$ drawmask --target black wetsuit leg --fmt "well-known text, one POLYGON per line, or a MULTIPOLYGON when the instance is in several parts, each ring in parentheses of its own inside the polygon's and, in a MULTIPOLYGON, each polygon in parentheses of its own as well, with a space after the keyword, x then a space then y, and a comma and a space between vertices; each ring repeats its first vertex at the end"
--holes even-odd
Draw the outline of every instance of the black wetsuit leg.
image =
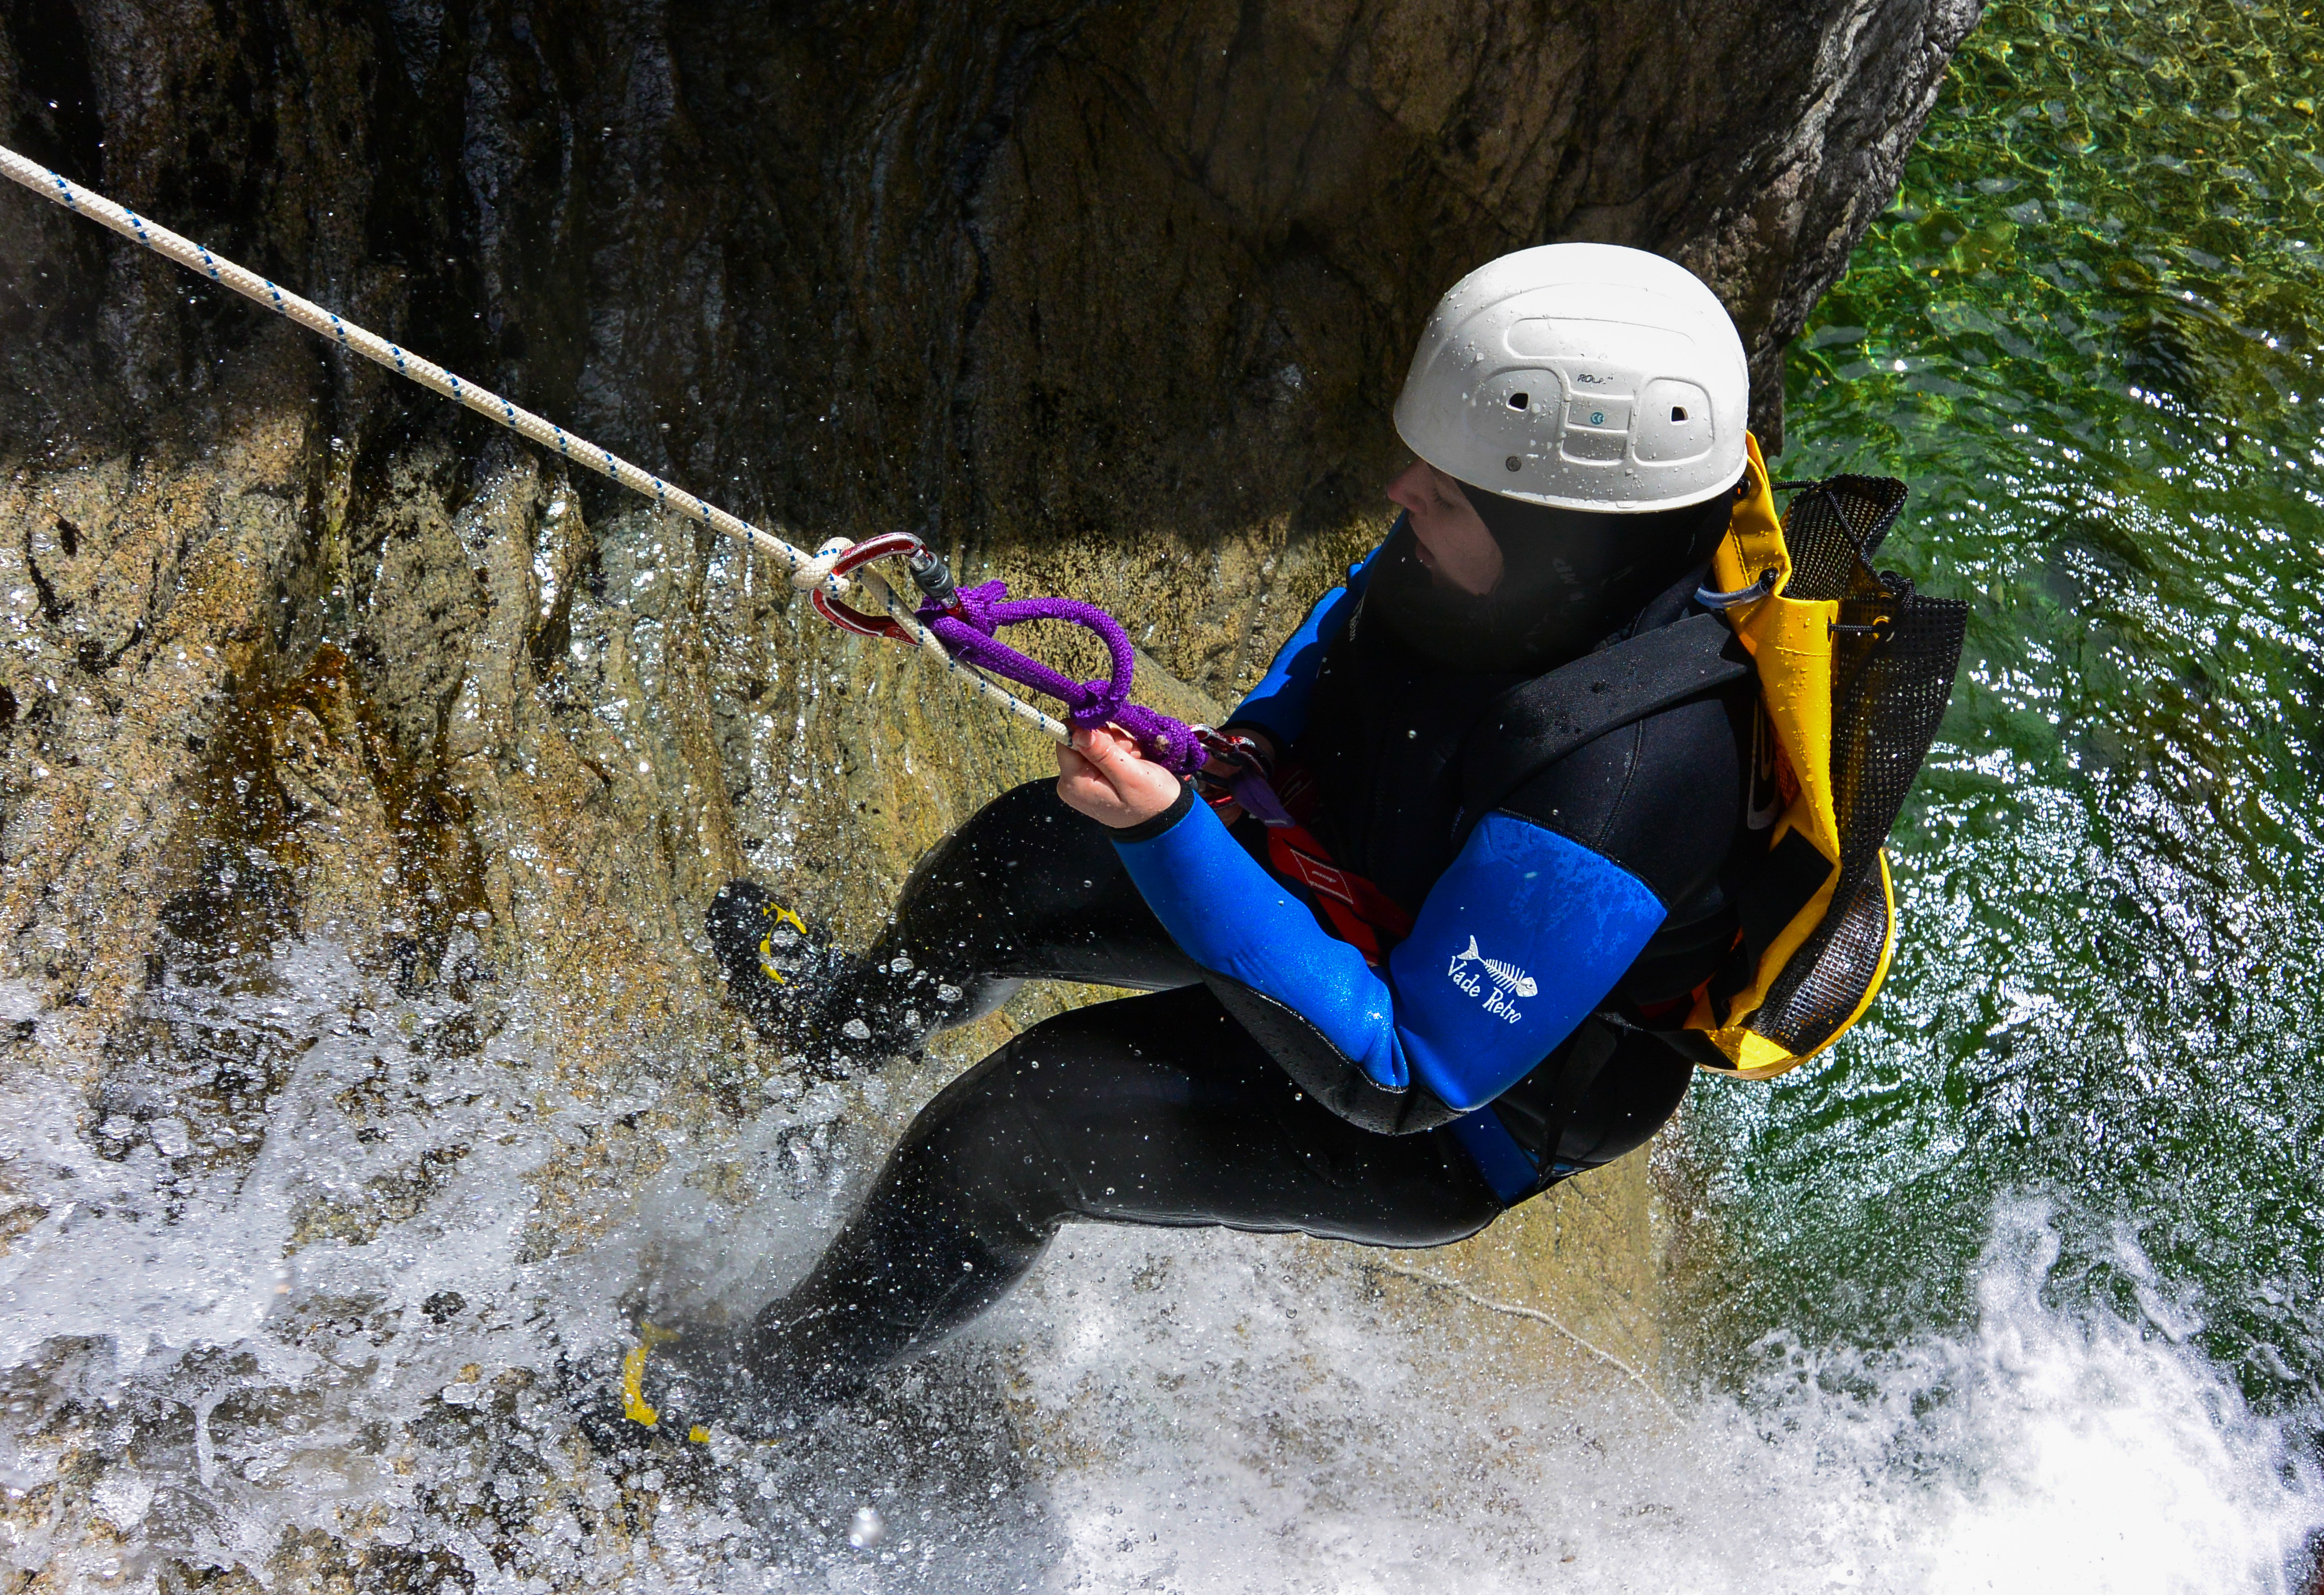
MULTIPOLYGON (((1028 978, 1063 979, 1156 991, 1194 986, 1203 976, 1148 908, 1122 865, 1107 828, 1064 806, 1048 781, 1019 786, 988 805, 931 851, 909 876, 892 923, 870 953, 840 975, 822 1004, 821 1029, 835 1037, 852 1019, 863 1032, 846 1042, 860 1056, 882 1056, 917 1047, 933 1029, 966 1023, 995 1010, 1028 978)), ((1591 1018, 1495 1105, 1511 1131, 1540 1166, 1563 1174, 1602 1165, 1644 1143, 1677 1107, 1692 1066, 1673 1048, 1652 1036, 1591 1018)))
MULTIPOLYGON (((978 812, 916 867, 899 899, 894 922, 866 957, 838 981, 824 1009, 826 1033, 854 1019, 867 1033, 857 1044, 866 1052, 910 1050, 936 1028, 964 1023, 991 1012, 1028 978, 1055 978, 1157 991, 1196 985, 1202 975, 1148 908, 1124 869, 1106 828, 1065 807, 1046 780, 1015 788, 978 812)), ((1657 1037, 1591 1018, 1496 1104, 1508 1128, 1538 1165, 1563 1174, 1602 1165, 1643 1144, 1674 1112, 1693 1071, 1691 1063, 1657 1037)))
POLYGON ((932 850, 914 870, 899 897, 893 922, 868 954, 841 976, 820 1007, 820 1028, 866 1057, 910 1051, 933 1029, 967 1023, 999 1008, 1028 978, 1062 979, 1156 991, 1196 984, 1202 976, 1148 908, 1122 865, 1107 828, 1065 806, 1049 781, 1014 788, 987 806, 932 850))
MULTIPOLYGON (((824 1010, 828 1023, 860 1021, 860 1049, 908 1050, 934 1029, 989 1013, 1028 977, 1148 988, 1156 994, 1083 1008, 1038 1025, 971 1069, 920 1113, 858 1209, 805 1280, 767 1309, 739 1343, 697 1344, 706 1373, 742 1407, 762 1397, 781 1406, 831 1396, 967 1323, 1008 1291, 1066 1219, 1309 1233, 1379 1246, 1433 1247, 1475 1233, 1504 1209, 1450 1129, 1392 1137, 1354 1126, 1302 1090, 1222 1007, 1138 894, 1104 828, 1065 807, 1045 781, 1005 793, 940 844, 911 875, 892 925, 870 954, 837 982, 824 1010)), ((1645 1140, 1676 1105, 1689 1070, 1668 1046, 1631 1031, 1604 1048, 1602 1021, 1591 1020, 1509 1096, 1504 1120, 1539 1166, 1561 1175, 1609 1160, 1645 1140)))
POLYGON ((1357 1129, 1300 1091, 1205 988, 1193 987, 1092 1006, 1056 1017, 1022 1034, 952 1083, 919 1115, 862 1203, 804 1281, 761 1314, 742 1351, 753 1384, 797 1398, 837 1395, 883 1366, 939 1340, 983 1312, 1028 1270, 1063 1221, 1076 1219, 1167 1226, 1222 1225, 1254 1231, 1296 1231, 1391 1248, 1438 1246, 1477 1232, 1503 1208, 1449 1129, 1392 1137, 1357 1129))

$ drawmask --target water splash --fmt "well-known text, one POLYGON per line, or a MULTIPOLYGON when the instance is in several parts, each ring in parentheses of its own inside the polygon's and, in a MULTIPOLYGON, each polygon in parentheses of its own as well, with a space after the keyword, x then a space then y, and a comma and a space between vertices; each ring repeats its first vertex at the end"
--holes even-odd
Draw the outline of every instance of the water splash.
POLYGON ((1377 1255, 1287 1238, 1076 1228, 980 1332, 774 1445, 652 1433, 619 1418, 619 1366, 641 1313, 754 1305, 798 1268, 833 1223, 902 1104, 827 1088, 674 1135, 618 1220, 540 1245, 543 1175, 583 1158, 623 1120, 662 1123, 650 1070, 623 1093, 563 1092, 535 1078, 520 1014, 472 1050, 427 1045, 457 1006, 377 987, 328 946, 290 946, 255 980, 154 996, 167 1022, 222 1027, 284 1061, 253 1148, 244 1118, 204 1117, 164 1074, 99 1115, 61 1089, 21 1081, 0 1104, 0 1167, 27 1222, 0 1260, 0 1562, 69 1590, 176 1590, 212 1569, 285 1591, 346 1579, 379 1590, 1532 1590, 1690 1586, 1708 1590, 2054 1588, 2275 1590, 2324 1506, 2315 1472, 2193 1347, 2186 1308, 2151 1269, 2152 1311, 2136 1319, 2044 1305, 2059 1241, 2041 1209, 2005 1208, 1983 1266, 1974 1328, 1884 1348, 1766 1340, 1742 1388, 1662 1406, 1562 1353, 1556 1335, 1367 1266, 1377 1255))
POLYGON ((1052 1505, 1068 1543, 1056 1587, 1174 1589, 1883 1590, 2287 1591, 2309 1536, 2324 1524, 2324 1479, 2215 1367, 2142 1323, 2044 1305, 2059 1240, 2043 1206, 2014 1203, 1999 1213, 1980 1273, 1978 1322, 1969 1332, 1878 1349, 1768 1339, 1742 1395, 1700 1394, 1674 1422, 1615 1388, 1517 1383, 1490 1322, 1462 1325, 1450 1344, 1343 1292, 1316 1291, 1312 1273, 1240 1237, 1194 1243, 1109 1235, 1093 1248, 1104 1279, 1176 1266, 1170 1307, 1102 1290, 1026 1363, 1033 1397, 1104 1456, 1055 1483, 1052 1505))

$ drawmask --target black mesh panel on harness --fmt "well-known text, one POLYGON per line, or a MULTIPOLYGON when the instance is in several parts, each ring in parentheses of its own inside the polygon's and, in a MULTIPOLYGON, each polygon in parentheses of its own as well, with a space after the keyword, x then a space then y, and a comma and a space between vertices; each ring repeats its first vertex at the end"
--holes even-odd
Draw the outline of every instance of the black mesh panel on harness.
POLYGON ((1876 974, 1888 935, 1887 894, 1881 877, 1880 853, 1945 712, 1965 635, 1967 604, 1918 595, 1908 577, 1873 570, 1868 562, 1901 512, 1908 489, 1896 479, 1842 475, 1802 485, 1784 520, 1784 536, 1794 567, 1785 595, 1803 600, 1837 600, 1831 775, 1840 844, 1840 876, 1825 918, 1789 959, 1751 1020, 1753 1029, 1802 1056, 1824 1045, 1855 1011, 1876 974))

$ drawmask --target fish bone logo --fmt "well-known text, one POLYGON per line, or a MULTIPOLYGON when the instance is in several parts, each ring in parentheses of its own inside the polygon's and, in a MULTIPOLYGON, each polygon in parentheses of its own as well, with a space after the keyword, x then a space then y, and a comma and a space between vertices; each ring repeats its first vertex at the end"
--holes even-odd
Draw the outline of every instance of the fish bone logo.
POLYGON ((1471 934, 1466 949, 1453 955, 1447 972, 1455 985, 1474 998, 1482 998, 1485 1011, 1514 1025, 1522 1016, 1510 999, 1535 997, 1539 990, 1535 979, 1511 963, 1483 956, 1475 936, 1471 934))

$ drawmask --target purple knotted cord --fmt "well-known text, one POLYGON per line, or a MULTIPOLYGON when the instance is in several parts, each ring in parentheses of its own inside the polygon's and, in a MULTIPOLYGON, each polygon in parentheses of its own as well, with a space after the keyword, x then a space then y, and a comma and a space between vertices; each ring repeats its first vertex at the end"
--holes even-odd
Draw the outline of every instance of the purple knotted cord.
POLYGON ((1058 699, 1067 706, 1066 720, 1078 729, 1114 723, 1138 741, 1148 758, 1182 777, 1192 775, 1204 762, 1205 753, 1194 731, 1184 723, 1129 701, 1136 659, 1125 631, 1109 613, 1091 603, 1058 597, 1009 601, 1006 582, 997 579, 957 592, 958 617, 931 601, 920 606, 918 615, 958 660, 1058 699), (993 634, 1001 627, 1043 620, 1059 620, 1082 626, 1097 635, 1106 647, 1113 665, 1111 678, 1079 682, 997 641, 993 634))

